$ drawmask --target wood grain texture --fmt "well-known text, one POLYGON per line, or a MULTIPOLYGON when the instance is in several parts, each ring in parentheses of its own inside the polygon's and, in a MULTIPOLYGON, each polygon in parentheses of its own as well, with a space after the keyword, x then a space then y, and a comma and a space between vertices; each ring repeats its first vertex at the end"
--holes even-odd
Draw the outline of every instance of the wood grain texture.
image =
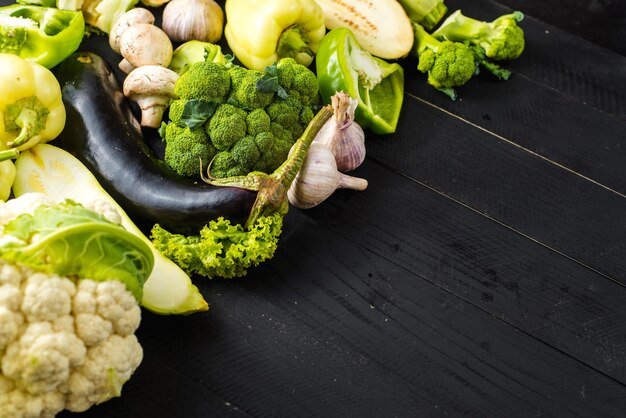
MULTIPOLYGON (((61 413, 59 417, 169 418, 174 417, 413 417, 417 416, 502 417, 554 416, 621 417, 626 406, 626 279, 625 272, 626 194, 624 138, 626 115, 626 58, 606 48, 598 48, 589 29, 573 35, 562 29, 568 8, 552 8, 543 1, 450 0, 447 5, 486 19, 518 7, 526 13, 527 52, 511 65, 514 77, 502 84, 482 74, 460 90, 460 100, 453 103, 426 85, 412 58, 404 60, 408 94, 397 134, 383 138, 367 134, 368 160, 355 174, 368 178, 371 186, 364 192, 340 191, 314 210, 290 210, 276 257, 237 281, 193 279, 212 306, 210 312, 184 317, 162 317, 145 312, 138 334, 146 355, 143 364, 123 389, 123 395, 81 414, 61 413)), ((117 60, 101 37, 86 39, 83 46, 106 56, 113 65, 117 60)))
POLYGON ((408 97, 404 106, 407 115, 414 116, 400 120, 399 134, 368 141, 368 155, 372 158, 434 189, 539 242, 625 284, 626 261, 620 255, 626 252, 626 199, 489 133, 475 127, 458 118, 448 117, 442 123, 442 112, 422 101, 408 97))
MULTIPOLYGON (((204 393, 221 398, 240 413, 256 416, 508 416, 551 415, 619 416, 626 405, 626 387, 505 322, 422 279, 414 273, 323 227, 300 213, 291 212, 290 225, 275 263, 265 265, 240 281, 215 281, 200 287, 213 303, 211 312, 185 319, 145 316, 140 333, 144 345, 157 364, 181 373, 174 382, 160 381, 161 389, 175 398, 187 391, 201 399, 204 393)), ((182 406, 186 417, 202 417, 206 413, 201 401, 182 406)), ((115 405, 112 401, 93 410, 92 417, 105 416, 115 405)), ((143 379, 158 373, 154 370, 127 383, 129 388, 146 385, 143 379)), ((150 410, 159 413, 170 401, 156 398, 150 410)))

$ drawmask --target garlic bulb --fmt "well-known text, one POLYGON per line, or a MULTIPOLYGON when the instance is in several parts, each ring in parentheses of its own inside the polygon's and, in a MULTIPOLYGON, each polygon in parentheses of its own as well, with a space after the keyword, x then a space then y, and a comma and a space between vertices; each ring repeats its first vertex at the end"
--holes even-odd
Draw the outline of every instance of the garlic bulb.
POLYGON ((325 145, 330 149, 335 157, 338 170, 342 172, 350 171, 358 167, 364 160, 366 155, 365 144, 365 137, 364 132, 360 125, 354 121, 354 116, 358 101, 345 92, 339 92, 330 98, 334 111, 334 115, 321 129, 315 139, 315 141, 325 145))
POLYGON ((288 198, 290 203, 297 208, 306 209, 316 206, 325 200, 337 189, 344 189, 365 190, 368 184, 367 180, 346 175, 338 171, 335 158, 329 148, 322 144, 317 142, 313 142, 310 147, 303 165, 288 191, 288 198))
POLYGON ((162 20, 162 28, 173 42, 185 42, 191 40, 196 40, 214 43, 220 40, 223 31, 224 17, 224 13, 220 5, 213 0, 172 0, 166 6, 163 11, 162 20))

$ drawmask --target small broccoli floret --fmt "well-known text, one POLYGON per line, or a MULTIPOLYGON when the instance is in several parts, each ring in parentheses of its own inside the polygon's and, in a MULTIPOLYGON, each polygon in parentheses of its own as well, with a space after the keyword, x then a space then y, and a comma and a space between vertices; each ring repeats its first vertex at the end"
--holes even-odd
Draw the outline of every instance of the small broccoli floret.
POLYGON ((315 114, 314 113, 311 107, 307 106, 303 107, 300 113, 299 119, 299 123, 300 123, 305 126, 307 126, 313 118, 315 114))
POLYGON ((428 83, 439 90, 446 94, 452 99, 456 99, 455 87, 464 85, 476 72, 476 66, 474 54, 468 46, 462 43, 449 41, 440 41, 426 32, 424 28, 416 23, 412 23, 415 35, 415 43, 414 50, 418 57, 419 61, 417 69, 422 72, 428 73, 428 83))
POLYGON ((246 136, 236 143, 231 149, 231 153, 238 166, 246 167, 246 174, 251 171, 253 166, 258 160, 261 155, 261 152, 258 147, 253 136, 246 136))
POLYGON ((237 176, 245 175, 249 173, 243 166, 239 166, 234 157, 229 151, 222 151, 217 153, 209 168, 210 174, 211 176, 219 178, 237 176))
POLYGON ((318 103, 320 99, 319 90, 319 86, 317 78, 313 72, 303 65, 297 63, 296 59, 290 58, 284 58, 279 60, 276 66, 278 79, 279 84, 284 88, 289 96, 297 98, 303 105, 313 105, 318 103))
POLYGON ((247 129, 246 122, 247 112, 230 104, 223 104, 218 107, 213 115, 207 123, 205 123, 206 132, 215 148, 221 151, 230 149, 232 146, 246 135, 247 129))
POLYGON ((266 109, 268 115, 272 122, 279 123, 282 127, 287 129, 292 125, 298 122, 302 105, 298 99, 291 97, 285 100, 278 99, 271 103, 266 109))
POLYGON ((449 16, 433 34, 437 38, 460 42, 467 41, 484 49, 486 57, 496 60, 511 60, 520 56, 525 47, 524 31, 517 24, 524 19, 523 13, 518 11, 503 15, 490 22, 480 21, 463 15, 459 9, 449 16))
POLYGON ((257 83, 264 75, 262 71, 248 70, 244 69, 245 73, 239 72, 230 72, 234 75, 232 79, 232 87, 229 100, 241 108, 252 109, 263 108, 270 104, 274 98, 274 92, 264 92, 257 89, 257 83))
POLYGON ((268 132, 270 129, 270 125, 271 121, 270 118, 264 109, 256 109, 247 114, 246 118, 247 130, 249 135, 255 136, 263 132, 268 132))
POLYGON ((175 122, 179 122, 181 119, 185 105, 186 101, 187 100, 181 99, 170 100, 169 109, 169 120, 175 122))
POLYGON ((211 62, 198 62, 191 65, 186 72, 179 77, 175 85, 174 91, 177 96, 182 99, 201 99, 220 103, 224 102, 230 90, 231 84, 231 79, 228 71, 223 64, 211 62))
POLYGON ((193 130, 170 121, 165 128, 163 140, 166 142, 164 157, 165 163, 181 176, 190 177, 199 177, 200 173, 200 159, 205 163, 211 160, 215 155, 217 151, 212 145, 202 128, 197 128, 193 130))

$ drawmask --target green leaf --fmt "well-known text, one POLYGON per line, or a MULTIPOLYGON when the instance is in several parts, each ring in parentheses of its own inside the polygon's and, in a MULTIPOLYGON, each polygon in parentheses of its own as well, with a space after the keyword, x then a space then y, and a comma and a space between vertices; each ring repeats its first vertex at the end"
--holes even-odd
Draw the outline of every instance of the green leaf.
POLYGON ((186 271, 190 273, 195 273, 210 278, 214 277, 231 278, 243 276, 247 273, 247 269, 273 257, 276 249, 281 232, 283 218, 279 213, 270 216, 262 217, 247 231, 239 224, 232 225, 228 219, 220 218, 210 222, 202 228, 199 235, 188 236, 170 233, 158 225, 154 226, 151 232, 151 237, 156 248, 186 271))
POLYGON ((41 205, 31 214, 22 214, 5 225, 1 235, 15 238, 3 240, 0 246, 0 258, 31 267, 38 270, 65 276, 73 276, 100 281, 118 280, 125 284, 130 292, 140 301, 142 296, 143 285, 152 271, 154 259, 151 250, 142 240, 124 229, 121 225, 113 224, 101 215, 69 200, 55 205, 41 205))
POLYGON ((181 116, 180 121, 190 129, 194 129, 202 125, 214 114, 218 104, 214 102, 201 99, 192 99, 186 101, 181 116))
POLYGON ((263 77, 258 80, 256 86, 257 90, 267 93, 276 93, 280 98, 284 99, 288 99, 288 94, 284 88, 279 84, 277 66, 274 64, 265 68, 263 77))

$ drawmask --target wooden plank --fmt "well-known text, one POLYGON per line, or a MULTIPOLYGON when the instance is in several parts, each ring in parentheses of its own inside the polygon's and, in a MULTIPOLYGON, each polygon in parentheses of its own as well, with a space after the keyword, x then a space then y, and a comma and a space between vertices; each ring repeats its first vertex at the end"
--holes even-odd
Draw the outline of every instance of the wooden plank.
MULTIPOLYGON (((626 151, 623 134, 626 130, 626 58, 603 51, 579 51, 598 47, 581 40, 580 45, 573 42, 574 37, 556 30, 546 34, 547 25, 527 18, 524 22, 528 41, 527 52, 512 64, 514 75, 507 82, 500 82, 484 72, 459 89, 460 99, 454 102, 428 85, 425 76, 417 72, 415 59, 406 60, 406 91, 491 132, 504 137, 521 146, 622 194, 626 194, 626 177, 623 172, 626 165, 626 151), (574 54, 577 58, 582 54, 589 56, 588 62, 608 62, 601 71, 596 64, 574 64, 574 54), (556 39, 534 39, 548 36, 556 39)), ((496 7, 488 0, 483 0, 467 8, 468 12, 484 18, 501 14, 511 10, 496 7)), ((403 114, 411 115, 406 107, 403 114)))
MULTIPOLYGON (((626 57, 575 35, 578 31, 581 35, 593 31, 593 26, 605 30, 611 24, 590 13, 577 15, 578 30, 571 33, 554 26, 550 22, 561 22, 572 16, 569 12, 576 5, 562 6, 565 1, 554 2, 503 0, 479 0, 470 2, 459 0, 446 1, 450 11, 461 8, 465 14, 484 20, 489 20, 513 10, 521 10, 527 14, 521 25, 525 31, 527 46, 521 57, 509 63, 514 78, 516 74, 523 74, 538 83, 546 85, 587 104, 623 119, 626 119, 626 57), (589 25, 585 26, 580 25, 580 19, 590 19, 589 25), (532 13, 539 9, 544 10, 537 19, 532 13), (564 7, 558 12, 554 11, 555 7, 564 7), (511 7, 502 6, 503 2, 511 7)), ((614 25, 607 33, 614 29, 617 35, 612 38, 612 44, 626 45, 626 31, 619 31, 620 25, 614 25)), ((626 20, 622 19, 620 24, 626 26, 626 20)))
POLYGON ((389 177, 385 168, 368 162, 358 173, 370 180, 368 191, 338 193, 320 207, 304 213, 314 222, 322 224, 336 233, 386 258, 401 267, 473 304, 519 329, 626 384, 626 313, 623 308, 626 300, 626 288, 618 284, 482 215, 457 204, 434 191, 406 179, 389 177))
POLYGON ((368 156, 388 165, 421 183, 426 184, 499 222, 620 282, 626 285, 626 241, 626 199, 593 183, 463 121, 452 117, 442 119, 441 111, 419 100, 407 98, 404 110, 413 117, 400 120, 397 135, 385 138, 370 137, 367 143, 368 156))
POLYGON ((579 35, 599 45, 610 49, 626 57, 626 9, 623 2, 619 0, 604 0, 600 1, 588 0, 554 0, 550 1, 536 0, 498 0, 498 2, 513 8, 521 8, 536 18, 554 25, 570 33, 579 35))
MULTIPOLYGON (((417 275, 335 233, 297 211, 291 211, 282 245, 274 261, 254 270, 246 280, 198 282, 212 305, 212 312, 183 319, 146 315, 140 331, 148 337, 146 348, 159 363, 183 373, 183 378, 161 382, 163 394, 187 389, 180 384, 193 381, 192 389, 197 396, 216 394, 245 413, 255 416, 498 416, 525 417, 536 414, 555 416, 620 416, 626 406, 626 387, 424 280, 417 275)), ((188 405, 187 416, 198 416, 208 412, 203 404, 188 405)), ((155 377, 160 371, 151 368, 146 374, 155 377)), ((132 379, 128 387, 144 382, 132 379)), ((361 226, 367 228, 366 218, 361 226)))

